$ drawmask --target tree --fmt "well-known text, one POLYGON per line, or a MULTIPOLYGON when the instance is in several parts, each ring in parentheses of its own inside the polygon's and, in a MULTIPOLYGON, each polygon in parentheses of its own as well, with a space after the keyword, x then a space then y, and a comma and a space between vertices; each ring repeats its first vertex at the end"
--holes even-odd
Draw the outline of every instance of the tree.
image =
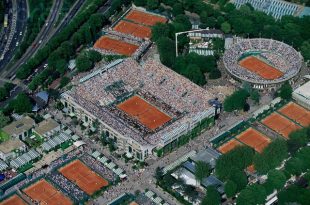
POLYGON ((101 53, 95 50, 88 50, 87 53, 87 57, 93 62, 98 62, 102 60, 102 56, 101 53))
POLYGON ((287 157, 287 145, 285 141, 281 139, 276 139, 273 141, 266 147, 265 148, 261 154, 256 154, 253 161, 254 161, 254 165, 256 170, 261 174, 265 174, 271 169, 273 169, 280 165, 283 160, 287 157))
POLYGON ((177 3, 174 4, 172 10, 172 14, 175 16, 182 14, 184 14, 184 10, 182 4, 177 2, 177 3))
POLYGON ((231 180, 227 180, 225 184, 224 189, 225 192, 227 197, 229 198, 234 197, 237 192, 237 187, 236 183, 231 180))
POLYGON ((304 129, 297 130, 289 134, 289 138, 287 142, 288 150, 291 154, 293 154, 301 147, 305 146, 307 143, 310 137, 310 135, 308 135, 308 130, 310 130, 310 128, 302 128, 304 129))
POLYGON ((163 171, 162 168, 158 167, 157 167, 155 171, 155 177, 157 181, 161 181, 159 180, 161 179, 163 175, 163 171))
POLYGON ((158 51, 160 55, 160 59, 162 63, 168 67, 172 67, 173 64, 174 66, 175 60, 175 45, 173 41, 167 37, 161 37, 156 41, 158 49, 158 51))
POLYGON ((224 33, 228 34, 226 33, 230 33, 231 29, 231 25, 226 21, 222 23, 221 25, 221 29, 224 33))
POLYGON ((219 205, 221 201, 221 198, 219 192, 215 189, 216 188, 212 186, 208 186, 206 191, 206 195, 203 199, 201 205, 219 205))
POLYGON ((291 100, 293 90, 292 89, 292 88, 288 81, 286 81, 280 88, 278 92, 280 97, 283 99, 289 100, 290 98, 291 100))
POLYGON ((2 101, 8 97, 8 93, 6 88, 2 87, 0 87, 0 101, 2 101))
POLYGON ((288 160, 285 165, 285 170, 290 174, 295 176, 299 176, 303 171, 303 161, 298 158, 292 158, 288 160))
POLYGON ((237 205, 251 205, 264 204, 265 202, 266 196, 267 198, 266 192, 263 186, 262 185, 254 184, 247 187, 247 188, 241 191, 237 199, 237 205))
POLYGON ((250 93, 250 97, 255 103, 259 103, 260 99, 260 95, 257 89, 252 89, 250 93))
POLYGON ((151 10, 154 10, 158 8, 159 4, 159 0, 147 0, 147 8, 151 10))
POLYGON ((137 6, 145 7, 144 6, 146 5, 146 1, 144 0, 134 0, 134 4, 137 6))
POLYGON ((86 57, 88 56, 86 56, 82 54, 83 55, 79 55, 76 60, 76 66, 78 71, 80 72, 84 72, 90 70, 93 66, 93 64, 91 60, 88 60, 90 59, 86 57))
POLYGON ((205 77, 198 66, 195 64, 189 64, 186 68, 181 74, 183 75, 193 82, 199 85, 204 85, 206 82, 205 77))
POLYGON ((304 205, 309 204, 310 192, 310 190, 306 189, 300 187, 295 185, 292 185, 286 189, 283 189, 278 195, 278 203, 279 205, 294 204, 300 204, 304 205))
POLYGON ((60 84, 60 88, 62 88, 66 86, 70 81, 70 78, 69 78, 65 76, 61 78, 60 84))
POLYGON ((209 176, 211 169, 210 165, 207 163, 203 161, 198 161, 196 162, 195 171, 195 177, 198 182, 201 182, 205 177, 209 176))
POLYGON ((156 23, 152 28, 152 40, 156 42, 156 41, 162 37, 168 37, 170 32, 169 24, 160 23, 156 23))
POLYGON ((244 89, 242 89, 235 91, 233 94, 225 98, 224 103, 224 110, 228 112, 231 112, 235 110, 239 110, 243 109, 246 103, 246 100, 249 95, 244 89))
POLYGON ((10 117, 5 116, 1 110, 0 112, 0 129, 7 125, 10 119, 8 118, 10 117))
POLYGON ((302 148, 297 152, 296 157, 302 161, 303 167, 302 165, 303 170, 310 169, 310 147, 304 147, 302 148))
POLYGON ((274 189, 279 190, 283 188, 285 184, 286 180, 285 174, 282 171, 274 169, 268 172, 268 177, 266 183, 267 185, 268 183, 268 188, 269 188, 272 193, 274 189))
POLYGON ((310 41, 304 41, 301 46, 301 51, 302 55, 306 61, 310 60, 310 41))
POLYGON ((236 170, 242 171, 243 170, 251 164, 252 164, 254 154, 254 150, 251 148, 247 146, 237 146, 237 147, 230 151, 222 155, 217 159, 215 168, 215 172, 218 177, 223 180, 231 179, 233 175, 236 175, 236 170))
POLYGON ((22 93, 18 95, 17 98, 10 102, 12 103, 11 105, 16 113, 21 114, 31 112, 32 108, 32 104, 29 97, 26 94, 22 93))
POLYGON ((221 73, 219 69, 215 69, 211 71, 209 75, 209 78, 212 79, 217 79, 221 77, 221 73))

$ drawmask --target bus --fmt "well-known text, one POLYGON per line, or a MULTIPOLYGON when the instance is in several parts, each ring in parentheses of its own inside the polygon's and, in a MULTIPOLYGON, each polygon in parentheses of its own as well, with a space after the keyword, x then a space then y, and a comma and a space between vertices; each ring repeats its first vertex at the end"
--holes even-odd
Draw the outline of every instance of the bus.
POLYGON ((5 14, 4 19, 4 28, 7 28, 8 24, 8 14, 5 14))

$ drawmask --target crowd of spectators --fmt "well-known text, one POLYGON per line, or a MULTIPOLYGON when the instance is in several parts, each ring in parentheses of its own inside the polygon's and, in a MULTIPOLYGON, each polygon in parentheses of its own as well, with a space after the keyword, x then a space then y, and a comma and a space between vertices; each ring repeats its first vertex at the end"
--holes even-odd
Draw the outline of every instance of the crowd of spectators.
POLYGON ((59 187, 65 191, 65 192, 70 194, 70 196, 74 198, 77 202, 81 201, 87 197, 86 193, 82 191, 79 187, 70 181, 61 174, 57 172, 53 172, 49 174, 48 173, 48 178, 59 187))
POLYGON ((235 76, 244 80, 253 82, 262 83, 274 83, 281 82, 292 77, 298 73, 301 67, 302 63, 302 56, 292 47, 282 42, 270 39, 258 38, 254 39, 243 39, 231 46, 231 48, 226 51, 223 57, 223 59, 226 69, 235 76), (284 73, 284 75, 276 79, 272 80, 268 80, 244 68, 238 64, 239 60, 245 55, 251 55, 251 53, 255 53, 255 56, 265 61, 277 69, 284 73), (259 55, 256 54, 259 53, 259 55))
MULTIPOLYGON (((68 95, 72 99, 84 109, 93 114, 100 119, 123 135, 131 137, 143 144, 142 137, 140 131, 130 126, 126 120, 115 114, 106 107, 117 99, 105 88, 116 82, 122 81, 128 87, 135 92, 145 93, 144 97, 148 99, 155 97, 165 103, 164 112, 168 111, 174 113, 182 113, 185 115, 180 119, 175 121, 171 124, 161 129, 161 133, 170 132, 184 124, 188 125, 193 122, 193 118, 197 119, 205 113, 207 113, 210 106, 207 101, 213 97, 203 89, 177 73, 166 67, 156 60, 147 60, 142 66, 136 61, 132 59, 125 59, 123 62, 101 74, 94 77, 90 80, 83 82, 64 94, 64 96, 68 95)), ((157 133, 147 136, 147 141, 152 144, 158 144, 160 137, 157 133)))
POLYGON ((114 172, 106 167, 100 162, 95 159, 89 155, 87 154, 83 154, 79 159, 89 167, 100 175, 105 179, 111 182, 114 182, 117 176, 116 175, 114 172))

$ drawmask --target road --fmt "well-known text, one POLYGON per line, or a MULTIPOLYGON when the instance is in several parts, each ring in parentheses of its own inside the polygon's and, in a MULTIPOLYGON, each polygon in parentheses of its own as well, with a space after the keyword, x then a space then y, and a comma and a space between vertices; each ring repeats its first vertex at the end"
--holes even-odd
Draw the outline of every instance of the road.
POLYGON ((39 33, 33 43, 27 50, 23 56, 12 66, 10 68, 6 67, 6 68, 1 70, 0 73, 1 77, 6 78, 11 78, 16 72, 21 65, 27 61, 37 52, 39 44, 42 44, 43 40, 45 40, 45 39, 53 27, 53 26, 56 21, 61 8, 62 2, 62 0, 55 0, 52 6, 51 11, 39 33))
POLYGON ((9 26, 5 34, 5 39, 3 42, 2 46, 0 46, 0 52, 3 58, 0 62, 0 72, 4 69, 6 65, 10 62, 13 57, 16 50, 21 42, 26 29, 27 23, 27 5, 26 0, 9 0, 7 5, 11 8, 9 14, 8 19, 8 26, 9 26))

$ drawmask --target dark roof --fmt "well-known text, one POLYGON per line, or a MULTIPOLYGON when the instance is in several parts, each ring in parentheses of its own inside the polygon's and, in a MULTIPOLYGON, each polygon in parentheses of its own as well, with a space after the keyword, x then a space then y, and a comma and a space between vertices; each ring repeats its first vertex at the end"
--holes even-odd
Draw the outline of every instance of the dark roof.
POLYGON ((195 164, 188 161, 187 160, 184 164, 183 162, 183 167, 187 169, 189 171, 193 173, 195 173, 195 164))
POLYGON ((213 167, 214 168, 216 160, 221 154, 215 150, 211 148, 210 149, 209 147, 204 150, 198 153, 195 156, 191 157, 192 160, 196 162, 199 161, 203 161, 210 164, 212 168, 213 167))
POLYGON ((40 91, 42 92, 37 93, 35 96, 41 99, 46 103, 47 103, 49 98, 49 94, 45 91, 40 91))
POLYGON ((32 109, 33 112, 36 112, 43 108, 47 105, 49 97, 48 93, 46 91, 42 91, 38 93, 33 96, 33 101, 34 99, 35 103, 32 109))
POLYGON ((224 192, 224 187, 222 186, 224 186, 223 182, 219 180, 219 179, 212 175, 208 177, 203 179, 201 183, 202 186, 206 187, 210 186, 214 186, 221 194, 224 192))

